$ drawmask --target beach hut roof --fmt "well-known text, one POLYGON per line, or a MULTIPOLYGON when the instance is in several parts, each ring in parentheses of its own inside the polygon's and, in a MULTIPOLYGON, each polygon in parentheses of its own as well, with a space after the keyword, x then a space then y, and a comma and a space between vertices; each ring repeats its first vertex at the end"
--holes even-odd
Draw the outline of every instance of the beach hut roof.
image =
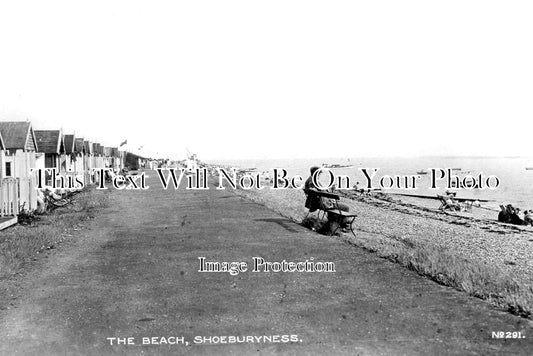
POLYGON ((127 151, 126 154, 138 159, 146 160, 146 158, 137 154, 127 151))
POLYGON ((21 149, 31 151, 36 151, 38 147, 31 123, 27 121, 6 121, 4 122, 0 122, 0 133, 4 139, 3 143, 6 150, 12 150, 21 149))
POLYGON ((67 134, 63 135, 64 144, 65 148, 65 152, 66 154, 70 154, 75 152, 74 146, 75 140, 75 135, 73 134, 67 134))
POLYGON ((104 156, 104 146, 99 143, 93 143, 93 154, 101 156, 104 156))
POLYGON ((81 153, 85 152, 85 149, 84 142, 83 138, 75 138, 74 147, 74 152, 77 153, 81 153))
POLYGON ((50 154, 59 154, 64 152, 64 144, 62 138, 61 130, 35 130, 35 135, 39 149, 37 151, 50 154))
POLYGON ((0 133, 0 150, 5 150, 5 146, 2 136, 0 131, 0 133))

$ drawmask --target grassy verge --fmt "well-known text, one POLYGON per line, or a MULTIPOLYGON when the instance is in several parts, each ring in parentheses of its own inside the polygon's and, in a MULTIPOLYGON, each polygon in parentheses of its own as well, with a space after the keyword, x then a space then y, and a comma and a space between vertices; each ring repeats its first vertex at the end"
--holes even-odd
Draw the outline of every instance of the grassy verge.
MULTIPOLYGON (((366 230, 355 238, 349 234, 345 234, 341 237, 346 243, 367 249, 381 257, 397 263, 437 282, 465 292, 472 296, 486 300, 499 307, 514 314, 533 319, 533 287, 522 282, 516 280, 506 271, 494 265, 464 258, 458 255, 451 249, 436 248, 430 244, 424 244, 404 237, 384 236, 366 230)), ((294 221, 300 223, 306 214, 302 192, 279 191, 275 192, 266 189, 260 192, 237 190, 235 193, 265 206, 294 221)))
POLYGON ((83 222, 92 219, 98 211, 108 205, 108 196, 105 191, 100 191, 93 188, 88 188, 75 196, 72 204, 57 209, 46 215, 42 215, 30 225, 24 226, 18 225, 7 229, 0 232, 0 281, 8 278, 19 272, 26 263, 45 250, 55 248, 63 241, 72 236, 72 233, 80 228, 83 222))
POLYGON ((532 319, 533 305, 533 288, 516 280, 508 273, 492 265, 465 259, 456 255, 450 250, 437 249, 427 246, 410 243, 406 245, 394 245, 370 238, 343 238, 346 242, 366 249, 380 256, 410 269, 439 283, 465 292, 470 295, 487 301, 507 311, 520 316, 532 319))

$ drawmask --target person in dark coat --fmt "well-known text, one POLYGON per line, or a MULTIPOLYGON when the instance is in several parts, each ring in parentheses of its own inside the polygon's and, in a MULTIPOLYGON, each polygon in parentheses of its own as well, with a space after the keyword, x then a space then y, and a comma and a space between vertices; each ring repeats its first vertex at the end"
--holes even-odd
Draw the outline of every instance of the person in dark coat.
POLYGON ((504 223, 510 223, 511 221, 511 216, 508 210, 504 205, 500 205, 501 210, 498 215, 498 221, 504 223))
POLYGON ((310 169, 311 176, 305 182, 303 190, 306 195, 306 199, 305 206, 311 213, 319 209, 326 210, 328 206, 323 205, 323 201, 320 197, 313 193, 320 190, 315 186, 312 180, 314 173, 320 168, 316 166, 310 167, 310 169))
MULTIPOLYGON (((303 190, 307 197, 306 199, 305 206, 310 211, 308 212, 313 212, 320 209, 325 211, 331 209, 337 209, 348 212, 350 210, 347 205, 339 202, 335 203, 332 199, 318 196, 313 193, 322 190, 313 183, 313 177, 315 173, 320 167, 314 166, 310 168, 310 174, 309 178, 305 182, 303 190)), ((343 231, 349 228, 347 219, 343 219, 342 223, 343 231)), ((330 216, 328 214, 328 220, 332 220, 330 216)))
POLYGON ((520 217, 520 209, 516 208, 518 209, 513 209, 513 211, 511 215, 511 224, 518 225, 526 225, 523 219, 521 218, 520 217))

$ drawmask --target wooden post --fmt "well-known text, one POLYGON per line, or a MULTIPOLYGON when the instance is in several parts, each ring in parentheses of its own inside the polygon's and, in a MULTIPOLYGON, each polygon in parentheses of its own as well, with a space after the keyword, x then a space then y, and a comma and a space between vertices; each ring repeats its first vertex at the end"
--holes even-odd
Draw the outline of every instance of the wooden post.
POLYGON ((3 217, 4 215, 4 187, 5 185, 3 181, 0 181, 0 217, 3 217))
POLYGON ((6 190, 7 191, 6 198, 6 215, 11 215, 11 199, 12 201, 11 194, 10 183, 8 180, 6 190))
POLYGON ((14 182, 13 187, 13 215, 16 216, 19 214, 19 208, 18 189, 18 180, 14 182))

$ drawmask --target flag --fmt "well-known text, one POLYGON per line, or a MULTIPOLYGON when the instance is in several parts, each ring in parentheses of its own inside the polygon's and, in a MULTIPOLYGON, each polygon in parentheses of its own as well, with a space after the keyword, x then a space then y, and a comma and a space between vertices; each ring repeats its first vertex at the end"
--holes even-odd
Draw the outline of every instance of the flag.
POLYGON ((127 139, 121 143, 119 147, 121 147, 126 144, 127 144, 127 139))

